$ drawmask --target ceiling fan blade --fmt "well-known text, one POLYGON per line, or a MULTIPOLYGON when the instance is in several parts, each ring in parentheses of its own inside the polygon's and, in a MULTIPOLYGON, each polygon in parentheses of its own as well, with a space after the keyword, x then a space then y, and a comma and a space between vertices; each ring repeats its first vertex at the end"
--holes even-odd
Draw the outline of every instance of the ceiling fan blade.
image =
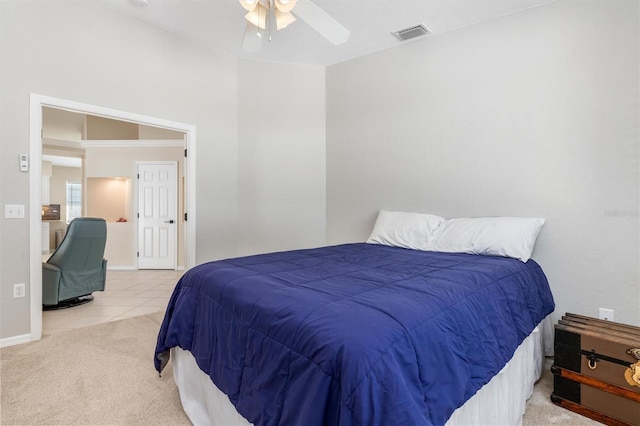
POLYGON ((310 0, 298 0, 295 7, 291 12, 303 20, 315 30, 328 40, 335 45, 339 45, 346 42, 350 34, 348 30, 327 13, 310 0))
POLYGON ((242 44, 242 50, 249 52, 256 52, 260 50, 262 43, 262 36, 260 28, 256 26, 249 22, 247 22, 242 44))

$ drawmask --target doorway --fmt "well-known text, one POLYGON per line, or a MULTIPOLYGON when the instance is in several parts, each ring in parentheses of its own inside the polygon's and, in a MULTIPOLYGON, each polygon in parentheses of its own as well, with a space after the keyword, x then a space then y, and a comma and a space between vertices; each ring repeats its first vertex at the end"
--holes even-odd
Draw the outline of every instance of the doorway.
POLYGON ((42 233, 41 224, 42 174, 42 122, 43 108, 49 107, 73 112, 160 128, 185 133, 184 143, 185 155, 184 198, 185 220, 188 212, 188 219, 185 223, 185 231, 183 236, 185 269, 195 266, 195 239, 196 219, 195 188, 195 168, 196 130, 195 126, 137 114, 67 100, 32 94, 30 101, 30 162, 31 166, 30 181, 30 208, 29 212, 30 234, 30 290, 31 332, 30 340, 39 340, 42 335, 42 258, 41 251, 42 233))

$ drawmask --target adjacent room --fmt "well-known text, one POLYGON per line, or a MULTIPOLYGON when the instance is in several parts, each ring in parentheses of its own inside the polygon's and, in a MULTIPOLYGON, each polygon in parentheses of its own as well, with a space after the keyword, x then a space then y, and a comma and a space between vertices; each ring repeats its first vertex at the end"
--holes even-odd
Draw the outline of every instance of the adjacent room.
POLYGON ((0 2, 0 101, 2 182, 0 338, 3 377, 0 422, 10 424, 426 424, 542 424, 553 418, 567 424, 620 421, 636 425, 640 397, 633 373, 640 323, 640 5, 637 0, 332 1, 328 0, 37 0, 0 2), (630 379, 619 378, 621 405, 592 406, 587 395, 564 397, 553 378, 566 368, 554 358, 558 327, 594 318, 598 332, 626 339, 623 357, 630 379), (104 222, 104 249, 96 256, 103 282, 85 291, 93 298, 78 306, 50 311, 49 259, 55 258, 75 219, 97 218, 104 222), (162 225, 148 225, 145 208, 155 196, 159 194, 162 225), (171 183, 145 186, 138 177, 157 170, 171 183), (48 368, 44 355, 56 355, 57 370, 48 368))
POLYGON ((44 106, 42 118, 42 261, 46 262, 62 242, 71 221, 77 217, 96 217, 105 219, 107 228, 104 258, 108 259, 108 273, 104 292, 94 293, 98 300, 80 309, 51 310, 43 314, 43 334, 152 312, 166 305, 175 282, 184 270, 184 217, 179 218, 184 211, 185 187, 184 134, 155 127, 44 106), (160 258, 158 250, 152 251, 152 256, 139 257, 137 247, 145 245, 138 238, 144 238, 136 228, 134 219, 143 201, 139 187, 139 173, 147 167, 155 167, 163 163, 176 166, 175 212, 171 214, 178 226, 167 255, 160 258))

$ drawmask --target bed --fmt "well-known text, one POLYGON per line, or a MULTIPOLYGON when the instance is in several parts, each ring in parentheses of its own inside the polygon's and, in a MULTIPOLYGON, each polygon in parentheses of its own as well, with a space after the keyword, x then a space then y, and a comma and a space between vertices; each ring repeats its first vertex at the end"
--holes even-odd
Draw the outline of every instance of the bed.
POLYGON ((554 301, 545 274, 534 260, 483 254, 425 250, 382 244, 355 243, 250 256, 205 263, 186 272, 176 286, 160 329, 154 359, 156 369, 161 372, 172 356, 172 366, 185 411, 194 424, 319 425, 353 425, 518 424, 526 401, 541 370, 544 334, 549 329, 547 317, 554 309, 554 301))

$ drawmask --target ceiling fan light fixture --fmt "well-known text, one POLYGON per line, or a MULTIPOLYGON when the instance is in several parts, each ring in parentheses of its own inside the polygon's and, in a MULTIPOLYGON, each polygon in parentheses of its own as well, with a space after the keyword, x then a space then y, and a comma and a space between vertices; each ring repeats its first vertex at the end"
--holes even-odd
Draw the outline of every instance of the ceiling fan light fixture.
POLYGON ((250 12, 251 12, 255 9, 259 2, 258 0, 239 0, 239 1, 243 8, 250 12))
POLYGON ((296 3, 296 0, 276 0, 274 1, 276 9, 276 10, 285 13, 291 12, 291 10, 295 7, 296 3))
POLYGON ((244 51, 256 51, 260 44, 256 42, 264 35, 258 31, 263 30, 269 41, 271 41, 272 32, 282 29, 299 19, 303 21, 334 45, 340 45, 346 42, 350 34, 348 30, 318 6, 311 0, 300 1, 296 0, 239 0, 242 7, 249 12, 244 16, 248 22, 242 46, 244 51), (295 9, 295 16, 290 12, 295 9))
POLYGON ((276 23, 276 29, 279 30, 284 28, 297 20, 291 13, 287 12, 283 12, 277 9, 274 12, 276 23))
POLYGON ((266 21, 268 10, 261 5, 257 4, 257 6, 251 11, 246 14, 245 17, 250 23, 261 29, 266 29, 266 21))

